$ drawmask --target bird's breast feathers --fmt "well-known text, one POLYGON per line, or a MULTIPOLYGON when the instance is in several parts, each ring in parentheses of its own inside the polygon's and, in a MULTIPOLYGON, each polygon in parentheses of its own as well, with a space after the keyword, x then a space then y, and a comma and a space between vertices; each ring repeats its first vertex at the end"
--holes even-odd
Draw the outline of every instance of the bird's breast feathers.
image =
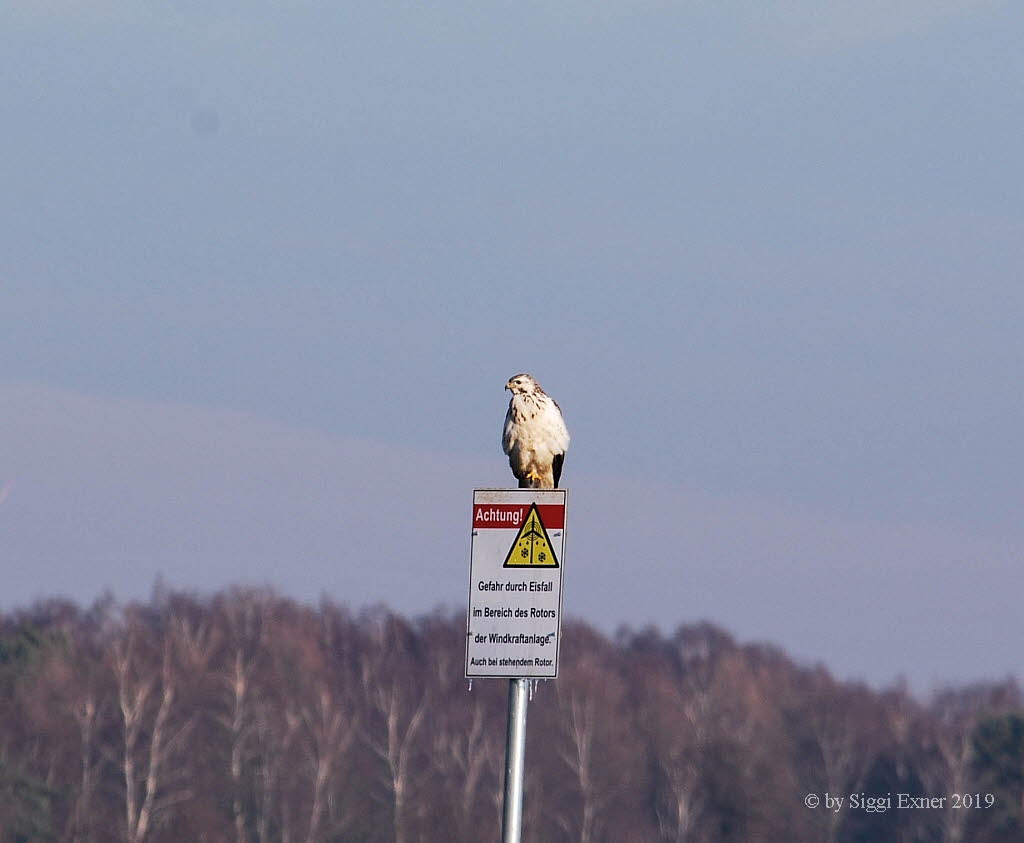
POLYGON ((507 454, 515 445, 534 451, 541 449, 546 450, 553 454, 565 453, 569 444, 569 435, 560 411, 554 401, 545 395, 537 396, 538 401, 532 397, 515 395, 510 402, 504 426, 503 445, 507 454))

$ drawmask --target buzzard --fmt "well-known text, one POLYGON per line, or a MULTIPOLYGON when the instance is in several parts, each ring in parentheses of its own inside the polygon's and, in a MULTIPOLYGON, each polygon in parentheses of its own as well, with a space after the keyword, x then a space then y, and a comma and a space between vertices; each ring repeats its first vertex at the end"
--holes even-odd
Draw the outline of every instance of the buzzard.
POLYGON ((502 441, 503 450, 509 458, 510 467, 521 488, 557 488, 570 439, 559 406, 540 386, 530 374, 521 373, 510 378, 505 387, 512 394, 505 420, 502 441))

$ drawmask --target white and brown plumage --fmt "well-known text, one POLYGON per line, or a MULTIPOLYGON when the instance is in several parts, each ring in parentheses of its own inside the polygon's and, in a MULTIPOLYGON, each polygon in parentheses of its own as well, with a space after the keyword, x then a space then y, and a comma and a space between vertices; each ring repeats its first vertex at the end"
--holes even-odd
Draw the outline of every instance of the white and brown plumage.
POLYGON ((505 387, 512 393, 503 429, 502 446, 521 488, 557 488, 570 438, 558 405, 529 374, 521 373, 510 378, 505 387))

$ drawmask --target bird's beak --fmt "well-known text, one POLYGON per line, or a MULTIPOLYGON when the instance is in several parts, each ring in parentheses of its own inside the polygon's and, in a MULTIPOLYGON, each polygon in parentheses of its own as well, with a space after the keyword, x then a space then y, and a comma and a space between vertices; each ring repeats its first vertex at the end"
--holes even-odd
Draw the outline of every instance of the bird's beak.
POLYGON ((507 383, 504 389, 508 391, 511 391, 511 387, 510 383, 507 383))

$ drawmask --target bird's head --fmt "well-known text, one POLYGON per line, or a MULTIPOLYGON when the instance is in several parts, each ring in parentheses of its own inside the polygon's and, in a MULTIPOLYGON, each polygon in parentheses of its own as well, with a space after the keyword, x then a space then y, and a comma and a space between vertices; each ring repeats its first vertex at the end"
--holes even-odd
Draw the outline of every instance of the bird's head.
POLYGON ((510 378, 506 384, 505 388, 514 394, 532 394, 540 387, 531 375, 524 373, 520 373, 510 378))

